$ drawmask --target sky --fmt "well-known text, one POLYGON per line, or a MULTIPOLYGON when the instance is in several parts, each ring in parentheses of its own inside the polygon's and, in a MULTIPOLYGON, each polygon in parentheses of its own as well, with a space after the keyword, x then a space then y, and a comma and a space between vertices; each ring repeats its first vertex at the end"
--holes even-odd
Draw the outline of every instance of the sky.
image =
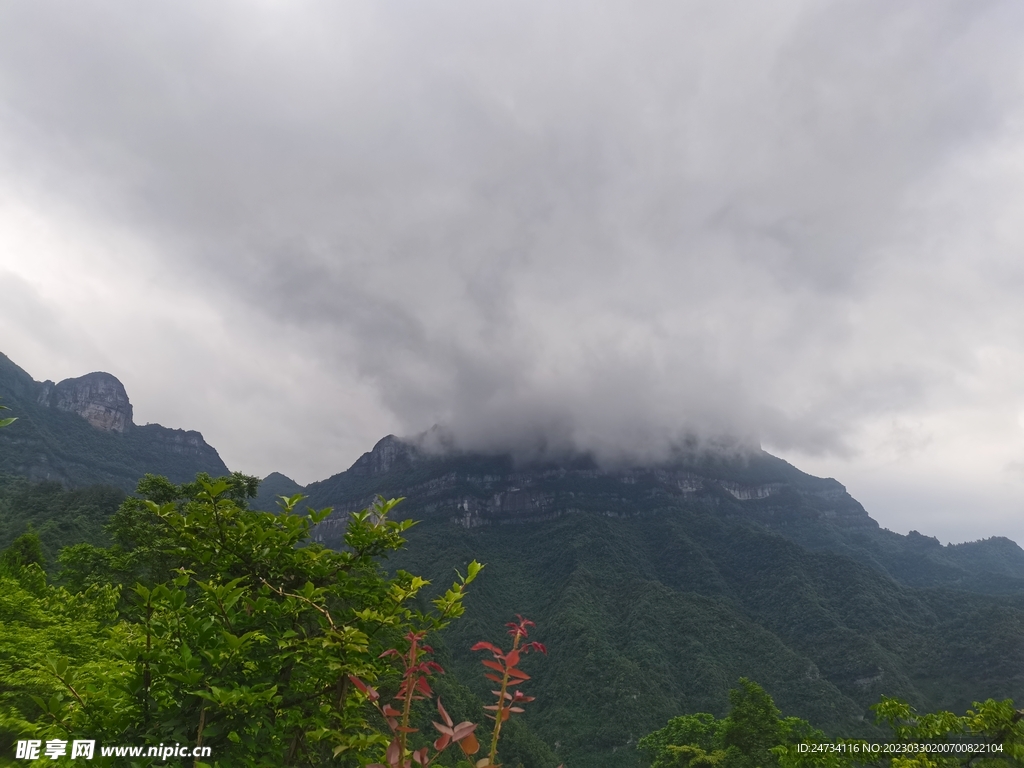
POLYGON ((1010 0, 605 2, 233 2, 96 2, 84 3, 0 2, 0 350, 40 381, 109 370, 126 385, 137 422, 200 430, 231 468, 262 476, 279 470, 304 484, 340 472, 385 434, 411 435, 442 424, 466 450, 590 451, 606 463, 657 461, 684 435, 749 438, 806 471, 840 480, 882 526, 958 542, 1002 534, 1024 544, 1024 40, 1024 4, 1010 0))

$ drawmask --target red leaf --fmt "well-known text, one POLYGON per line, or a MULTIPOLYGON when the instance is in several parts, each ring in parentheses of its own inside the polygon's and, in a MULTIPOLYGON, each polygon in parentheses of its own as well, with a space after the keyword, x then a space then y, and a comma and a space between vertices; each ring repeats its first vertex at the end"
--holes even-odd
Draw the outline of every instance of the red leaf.
POLYGON ((453 722, 449 715, 446 711, 442 705, 440 697, 438 697, 436 705, 438 710, 445 722, 449 727, 453 726, 453 722))
POLYGON ((368 697, 371 702, 376 702, 379 698, 379 693, 372 687, 365 684, 358 678, 354 676, 349 676, 350 681, 362 692, 368 697))
POLYGON ((425 747, 413 752, 412 756, 415 761, 421 765, 425 766, 428 765, 427 749, 425 747))
POLYGON ((444 734, 434 741, 433 745, 436 751, 440 751, 444 750, 448 745, 450 743, 451 739, 450 735, 444 734))
POLYGON ((432 695, 432 691, 426 679, 422 677, 417 680, 417 687, 424 695, 428 697, 432 695))
POLYGON ((479 641, 471 647, 471 651, 488 650, 497 655, 502 656, 502 650, 491 643, 484 641, 479 641))
POLYGON ((514 650, 508 653, 505 657, 505 662, 508 667, 513 667, 519 662, 520 658, 520 651, 514 650))
POLYGON ((525 711, 523 708, 514 706, 513 707, 509 707, 509 711, 512 712, 517 713, 521 713, 525 711))
POLYGON ((495 682, 502 683, 502 677, 489 673, 485 673, 486 678, 495 682))
POLYGON ((418 732, 418 729, 410 726, 399 726, 393 730, 403 733, 411 733, 418 732))
POLYGON ((454 728, 453 735, 453 740, 458 741, 464 738, 473 732, 478 725, 468 721, 464 721, 454 728))
POLYGON ((508 669, 508 673, 510 677, 518 678, 520 682, 526 680, 531 679, 530 676, 518 669, 514 668, 508 669))
POLYGON ((485 666, 503 673, 505 668, 505 667, 496 661, 492 660, 488 660, 484 659, 481 663, 485 666))
POLYGON ((401 712, 393 707, 389 704, 385 704, 382 709, 383 715, 391 717, 396 717, 401 715, 401 712))
POLYGON ((389 745, 386 754, 386 759, 389 764, 393 766, 397 764, 400 758, 400 748, 397 736, 389 745))
POLYGON ((432 725, 442 734, 450 736, 454 736, 453 730, 451 727, 432 721, 432 725))
POLYGON ((467 756, 476 754, 479 750, 480 746, 478 741, 474 734, 471 733, 459 741, 459 745, 462 750, 467 756))

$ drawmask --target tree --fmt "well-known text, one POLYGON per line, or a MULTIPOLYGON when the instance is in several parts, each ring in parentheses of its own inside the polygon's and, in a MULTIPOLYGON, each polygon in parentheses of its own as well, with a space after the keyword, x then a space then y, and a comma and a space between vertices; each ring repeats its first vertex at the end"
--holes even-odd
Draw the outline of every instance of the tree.
POLYGON ((0 572, 15 575, 23 568, 30 565, 35 565, 42 568, 44 564, 44 558, 40 538, 30 525, 29 530, 14 540, 0 555, 0 572))
POLYGON ((117 640, 116 589, 96 587, 80 594, 47 584, 46 575, 38 563, 23 556, 24 548, 11 546, 4 554, 4 567, 0 569, 0 734, 0 755, 13 756, 15 740, 34 738, 54 732, 51 714, 60 710, 70 691, 55 672, 54 663, 59 658, 74 659, 75 690, 89 696, 92 689, 128 676, 132 670, 116 653, 112 646, 117 640))
POLYGON ((771 698, 759 685, 745 678, 740 678, 738 687, 729 691, 731 707, 728 717, 723 721, 721 729, 721 742, 729 757, 728 764, 730 768, 761 768, 777 764, 777 760, 770 750, 785 742, 787 728, 781 718, 781 714, 771 698))
POLYGON ((665 727, 642 738, 637 746, 651 761, 652 768, 696 768, 700 766, 728 768, 766 768, 779 765, 779 759, 773 749, 781 745, 793 745, 808 740, 824 740, 824 735, 804 721, 793 717, 783 718, 768 693, 753 681, 741 677, 737 687, 729 691, 730 709, 728 716, 720 720, 707 713, 680 716, 672 719, 665 727))
MULTIPOLYGON (((116 743, 176 743, 211 746, 214 766, 356 764, 389 740, 366 721, 368 711, 351 683, 352 677, 385 686, 394 677, 381 652, 402 646, 404 635, 438 630, 462 612, 463 591, 480 567, 476 564, 424 612, 413 607, 413 600, 428 582, 409 573, 383 574, 378 560, 405 544, 402 535, 413 523, 389 519, 399 500, 379 500, 369 509, 350 515, 342 552, 327 550, 310 539, 312 526, 326 519, 331 510, 297 512, 300 495, 286 500, 278 513, 252 511, 244 503, 256 490, 242 475, 178 486, 151 477, 140 483, 140 494, 151 498, 126 500, 111 528, 119 543, 107 550, 79 548, 63 558, 75 590, 105 594, 117 607, 102 629, 108 639, 91 649, 95 657, 85 672, 76 653, 52 655, 44 662, 50 686, 28 706, 24 696, 8 706, 8 722, 17 722, 19 738, 93 738, 116 743), (101 566, 102 584, 74 572, 90 558, 101 566)), ((53 612, 52 601, 62 588, 47 586, 38 610, 53 612)))
POLYGON ((721 744, 722 722, 707 712, 673 718, 664 728, 647 735, 638 742, 638 749, 646 754, 651 761, 652 768, 685 768, 689 766, 717 766, 723 763, 726 754, 721 744))

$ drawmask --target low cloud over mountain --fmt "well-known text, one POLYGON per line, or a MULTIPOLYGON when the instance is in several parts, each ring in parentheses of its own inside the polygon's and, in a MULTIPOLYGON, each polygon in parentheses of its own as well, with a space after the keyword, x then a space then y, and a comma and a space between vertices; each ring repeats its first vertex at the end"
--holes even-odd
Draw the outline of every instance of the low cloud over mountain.
POLYGON ((7 33, 0 55, 0 278, 18 294, 0 308, 5 351, 39 376, 56 379, 96 368, 120 371, 144 419, 200 424, 231 465, 263 474, 277 468, 306 482, 338 470, 384 433, 410 434, 443 423, 464 448, 589 450, 610 460, 657 458, 684 434, 729 435, 812 460, 819 474, 840 474, 875 511, 937 517, 927 530, 960 532, 964 499, 981 499, 993 518, 976 536, 1002 532, 1023 491, 1024 438, 1020 427, 1022 232, 1023 9, 1012 2, 899 6, 884 2, 733 4, 636 4, 452 3, 441 7, 183 3, 132 8, 111 2, 54 14, 27 3, 1 11, 7 33))

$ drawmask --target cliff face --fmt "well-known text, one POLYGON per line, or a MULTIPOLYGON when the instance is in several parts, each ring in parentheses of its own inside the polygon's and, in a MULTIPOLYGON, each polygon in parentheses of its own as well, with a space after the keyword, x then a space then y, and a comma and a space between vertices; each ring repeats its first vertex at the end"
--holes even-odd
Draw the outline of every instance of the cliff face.
POLYGON ((653 467, 601 468, 584 455, 557 463, 518 465, 508 456, 432 452, 422 450, 415 441, 404 441, 390 434, 357 460, 349 470, 303 489, 315 507, 333 506, 337 513, 319 526, 318 535, 326 542, 338 544, 349 511, 367 507, 376 495, 407 497, 406 512, 419 519, 443 519, 464 529, 510 524, 541 523, 567 515, 592 514, 615 518, 642 517, 662 508, 714 508, 719 515, 745 518, 795 537, 813 533, 828 537, 856 532, 874 533, 879 526, 838 481, 808 475, 759 449, 746 455, 684 457, 676 462, 653 467))
POLYGON ((415 459, 414 448, 393 435, 388 435, 380 440, 371 451, 363 454, 348 471, 356 476, 377 476, 388 472, 399 462, 404 468, 408 468, 415 459))
POLYGON ((403 441, 390 434, 356 461, 349 470, 303 489, 313 507, 334 506, 335 514, 318 526, 317 536, 326 543, 339 546, 348 512, 368 507, 376 495, 407 498, 402 514, 425 521, 433 520, 456 529, 478 529, 520 524, 544 525, 560 518, 597 515, 603 518, 649 520, 676 510, 709 510, 718 518, 755 524, 811 550, 841 553, 882 571, 908 585, 929 587, 942 585, 982 592, 1004 592, 1024 589, 1024 552, 1012 542, 990 541, 949 548, 916 533, 905 537, 883 529, 836 479, 814 477, 758 449, 745 454, 693 454, 661 466, 612 469, 599 467, 583 456, 558 464, 519 466, 508 456, 430 452, 422 450, 416 441, 403 441))
POLYGON ((94 372, 81 377, 65 379, 55 385, 50 381, 42 382, 37 400, 40 405, 79 415, 95 428, 108 432, 123 433, 133 426, 133 410, 124 386, 115 376, 104 372, 94 372))

